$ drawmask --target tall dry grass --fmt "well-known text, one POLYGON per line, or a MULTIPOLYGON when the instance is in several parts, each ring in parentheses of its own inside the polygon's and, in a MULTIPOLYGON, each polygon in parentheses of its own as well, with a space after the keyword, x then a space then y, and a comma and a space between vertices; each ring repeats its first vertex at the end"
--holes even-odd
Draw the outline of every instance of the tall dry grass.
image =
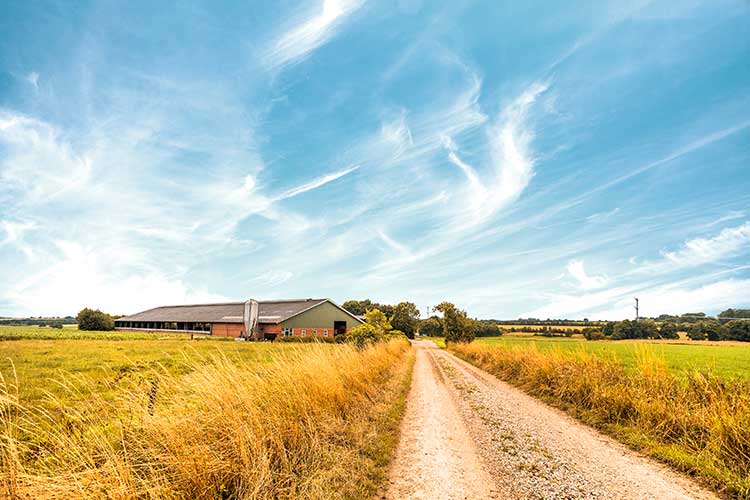
POLYGON ((372 496, 382 481, 388 455, 397 438, 398 425, 409 380, 412 355, 406 341, 395 341, 359 351, 349 346, 294 346, 268 364, 244 363, 218 356, 210 365, 202 364, 187 376, 156 373, 150 383, 135 384, 115 402, 96 398, 70 407, 63 399, 44 406, 24 407, 17 397, 17 389, 7 380, 0 396, 0 447, 2 495, 7 498, 222 499, 358 499, 372 496))
POLYGON ((540 351, 532 347, 492 347, 472 344, 451 346, 451 350, 462 358, 525 390, 529 393, 566 410, 585 422, 603 430, 635 448, 696 476, 720 492, 737 499, 750 499, 750 384, 745 380, 720 378, 707 372, 676 374, 667 370, 665 362, 645 347, 640 351, 635 368, 626 368, 615 358, 604 359, 582 352, 540 351))

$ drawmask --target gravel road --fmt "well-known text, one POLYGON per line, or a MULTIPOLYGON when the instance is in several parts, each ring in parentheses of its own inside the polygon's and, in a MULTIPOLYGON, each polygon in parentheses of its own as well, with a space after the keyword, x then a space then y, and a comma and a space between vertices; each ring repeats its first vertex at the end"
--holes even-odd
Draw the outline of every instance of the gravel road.
POLYGON ((639 455, 616 442, 445 351, 436 348, 432 342, 414 341, 417 355, 401 436, 389 477, 389 485, 384 497, 389 500, 414 499, 448 500, 459 499, 613 499, 634 500, 719 499, 715 495, 703 489, 690 480, 653 461, 639 455))

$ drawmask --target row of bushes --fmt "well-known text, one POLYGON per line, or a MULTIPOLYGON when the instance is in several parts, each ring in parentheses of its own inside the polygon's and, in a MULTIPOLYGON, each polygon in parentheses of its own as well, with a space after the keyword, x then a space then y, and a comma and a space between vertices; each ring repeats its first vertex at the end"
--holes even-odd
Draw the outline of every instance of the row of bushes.
POLYGON ((706 320, 693 323, 680 324, 673 322, 665 322, 659 325, 655 321, 646 319, 641 321, 633 321, 627 320, 616 322, 608 322, 600 329, 587 329, 584 333, 585 338, 589 340, 598 340, 609 339, 613 340, 632 339, 679 339, 679 331, 685 331, 688 337, 693 340, 711 340, 716 341, 729 340, 750 342, 750 320, 734 320, 723 323, 713 320, 706 320))
POLYGON ((629 444, 686 472, 697 475, 731 497, 750 500, 750 382, 742 379, 726 380, 707 373, 695 373, 679 376, 668 371, 663 360, 645 353, 636 366, 627 368, 617 360, 597 357, 583 352, 543 351, 531 348, 472 345, 451 345, 451 350, 464 359, 522 388, 529 393, 565 409, 588 424, 612 434, 629 444))
POLYGON ((687 336, 693 340, 712 340, 717 341, 724 340, 750 342, 750 320, 732 320, 725 323, 714 321, 703 321, 692 324, 686 329, 687 336))

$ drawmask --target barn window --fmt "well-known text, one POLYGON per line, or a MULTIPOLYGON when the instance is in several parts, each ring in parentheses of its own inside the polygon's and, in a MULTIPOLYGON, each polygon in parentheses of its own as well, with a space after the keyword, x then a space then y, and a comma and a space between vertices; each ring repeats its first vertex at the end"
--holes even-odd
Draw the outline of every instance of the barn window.
POLYGON ((306 329, 302 329, 301 332, 301 336, 305 337, 307 333, 307 330, 306 329))
POLYGON ((328 329, 324 329, 323 331, 323 335, 326 337, 329 336, 329 331, 328 329))
POLYGON ((312 330, 312 334, 313 336, 317 336, 318 332, 317 330, 312 330))
POLYGON ((284 329, 283 327, 283 336, 287 337, 292 336, 293 332, 292 328, 285 327, 284 329))

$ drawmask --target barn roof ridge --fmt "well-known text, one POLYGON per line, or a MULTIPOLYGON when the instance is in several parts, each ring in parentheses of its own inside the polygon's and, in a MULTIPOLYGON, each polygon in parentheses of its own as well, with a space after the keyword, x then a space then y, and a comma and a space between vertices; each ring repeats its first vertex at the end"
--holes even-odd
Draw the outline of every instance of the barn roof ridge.
MULTIPOLYGON (((228 302, 163 306, 153 308, 120 318, 115 321, 137 321, 148 322, 152 321, 183 322, 214 322, 241 323, 243 319, 243 308, 245 301, 228 302)), ((327 298, 318 299, 307 298, 303 299, 286 299, 259 301, 259 316, 271 323, 279 323, 320 305, 329 302, 339 309, 344 309, 327 298)))

